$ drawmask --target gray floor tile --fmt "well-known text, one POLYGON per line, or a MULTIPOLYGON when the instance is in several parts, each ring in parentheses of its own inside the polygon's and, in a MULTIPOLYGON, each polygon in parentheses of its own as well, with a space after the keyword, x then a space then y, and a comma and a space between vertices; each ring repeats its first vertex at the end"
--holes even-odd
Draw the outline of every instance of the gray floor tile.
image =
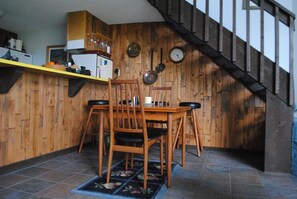
POLYGON ((254 196, 268 197, 268 195, 264 187, 260 185, 243 184, 237 183, 233 183, 232 181, 231 186, 232 194, 236 195, 237 194, 241 195, 254 196))
POLYGON ((61 183, 53 186, 48 189, 45 190, 38 194, 44 195, 42 196, 53 198, 60 199, 64 199, 69 198, 75 194, 70 191, 76 188, 72 185, 66 184, 61 184, 61 183))
POLYGON ((254 196, 242 194, 243 195, 239 194, 234 194, 233 196, 232 194, 232 199, 269 199, 269 197, 259 196, 254 196))
POLYGON ((60 167, 65 166, 66 163, 67 165, 67 163, 60 161, 54 160, 50 160, 48 161, 47 161, 38 165, 38 167, 50 169, 56 169, 60 167))
POLYGON ((267 187, 266 189, 271 199, 280 199, 278 198, 285 199, 296 199, 297 197, 297 189, 291 189, 281 188, 271 187, 267 187))
POLYGON ((232 198, 231 195, 231 186, 230 182, 226 181, 217 181, 207 180, 201 179, 198 184, 195 190, 194 197, 192 198, 232 198))
POLYGON ((16 172, 16 174, 21 175, 27 176, 30 177, 35 177, 39 175, 41 175, 49 171, 49 169, 42 168, 38 167, 28 167, 30 168, 23 169, 16 172))
MULTIPOLYGON (((200 157, 196 156, 196 151, 195 147, 187 146, 187 154, 185 167, 178 166, 173 174, 171 187, 165 191, 162 197, 172 199, 179 198, 225 199, 242 199, 297 198, 297 176, 285 174, 263 173, 260 168, 263 166, 263 156, 252 153, 246 153, 230 152, 214 150, 204 150, 200 157)), ((4 198, 7 199, 11 198, 50 199, 68 198, 77 199, 94 199, 94 197, 72 193, 71 190, 97 175, 97 154, 96 149, 89 149, 92 147, 85 147, 81 154, 75 152, 60 156, 39 164, 14 172, 0 176, 0 199, 4 198)), ((154 146, 150 151, 150 159, 159 159, 159 146, 154 146)), ((181 164, 181 149, 176 149, 174 153, 174 161, 181 164)), ((113 165, 124 158, 123 153, 114 153, 113 165)), ((107 164, 108 156, 104 156, 103 161, 103 170, 107 169, 107 164)), ((136 157, 142 158, 141 155, 136 157)))
POLYGON ((29 179, 28 177, 14 174, 7 174, 3 175, 0 175, 0 186, 6 187, 17 184, 21 182, 25 181, 29 179))
POLYGON ((50 171, 45 174, 41 175, 36 178, 49 181, 57 182, 60 182, 68 178, 69 178, 75 174, 71 173, 65 172, 60 171, 52 170, 54 171, 50 171))
POLYGON ((64 166, 58 168, 57 170, 60 171, 72 173, 79 173, 84 172, 88 170, 93 166, 91 165, 87 165, 83 164, 71 163, 73 164, 68 164, 64 166))
POLYGON ((239 167, 241 168, 235 167, 237 168, 232 167, 230 169, 231 181, 234 182, 250 184, 253 184, 262 185, 262 184, 258 175, 257 170, 249 168, 239 167))
POLYGON ((288 188, 297 188, 295 184, 290 176, 291 175, 286 174, 274 173, 270 173, 258 172, 260 179, 265 187, 271 187, 288 188))
POLYGON ((224 181, 229 181, 231 180, 229 172, 203 172, 202 171, 201 176, 200 178, 204 180, 224 181))
POLYGON ((68 184, 74 185, 77 186, 87 181, 93 177, 95 176, 93 175, 94 176, 82 174, 78 174, 76 175, 75 175, 63 181, 63 183, 68 184))
POLYGON ((26 181, 11 187, 11 189, 19 190, 22 191, 30 193, 36 193, 48 188, 54 185, 55 183, 47 181, 36 179, 32 179, 27 181, 26 181))
POLYGON ((0 191, 0 199, 29 199, 31 195, 31 194, 9 189, 5 189, 0 191))

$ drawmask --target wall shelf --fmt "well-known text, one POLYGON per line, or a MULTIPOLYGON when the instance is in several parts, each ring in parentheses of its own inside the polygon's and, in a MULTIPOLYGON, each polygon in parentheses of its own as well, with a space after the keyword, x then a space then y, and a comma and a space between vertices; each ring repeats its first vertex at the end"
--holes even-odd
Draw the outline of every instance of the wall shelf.
POLYGON ((69 82, 68 91, 68 96, 73 97, 79 92, 86 82, 93 82, 106 84, 108 81, 108 79, 102 78, 96 78, 96 77, 79 74, 48 68, 40 66, 34 65, 13 61, 2 59, 0 58, 0 94, 8 93, 10 89, 21 76, 24 72, 28 72, 54 76, 68 78, 68 84, 69 82))

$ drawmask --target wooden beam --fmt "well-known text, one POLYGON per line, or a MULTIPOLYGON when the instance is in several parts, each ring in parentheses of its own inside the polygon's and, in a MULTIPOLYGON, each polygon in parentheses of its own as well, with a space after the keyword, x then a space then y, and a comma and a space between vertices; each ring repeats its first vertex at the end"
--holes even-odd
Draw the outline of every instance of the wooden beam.
POLYGON ((279 9, 276 5, 275 8, 275 67, 274 86, 274 92, 276 95, 279 94, 279 87, 280 80, 279 73, 279 9))

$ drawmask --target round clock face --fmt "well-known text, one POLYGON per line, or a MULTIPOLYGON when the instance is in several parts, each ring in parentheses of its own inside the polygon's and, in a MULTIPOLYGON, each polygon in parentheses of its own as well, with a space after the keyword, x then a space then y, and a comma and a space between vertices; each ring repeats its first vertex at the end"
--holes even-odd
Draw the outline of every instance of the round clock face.
POLYGON ((141 49, 139 44, 134 42, 130 44, 129 45, 127 49, 127 53, 129 57, 137 57, 139 54, 141 49))
POLYGON ((172 62, 177 63, 181 62, 185 58, 185 54, 183 49, 179 47, 175 47, 171 49, 169 53, 169 57, 172 62))

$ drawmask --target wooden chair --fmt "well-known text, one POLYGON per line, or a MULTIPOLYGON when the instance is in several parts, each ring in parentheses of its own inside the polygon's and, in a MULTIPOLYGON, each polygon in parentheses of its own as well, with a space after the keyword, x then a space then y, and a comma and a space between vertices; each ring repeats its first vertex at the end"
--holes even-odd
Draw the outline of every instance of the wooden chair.
MULTIPOLYGON (((172 87, 160 87, 150 86, 149 91, 149 96, 153 97, 152 98, 152 104, 153 102, 155 106, 168 106, 171 104, 172 100, 172 87)), ((162 132, 167 133, 167 129, 166 122, 158 121, 147 121, 148 126, 154 128, 160 127, 158 128, 164 128, 162 132)))
POLYGON ((146 124, 143 100, 142 89, 139 85, 139 81, 137 79, 133 80, 113 80, 109 79, 109 107, 110 129, 110 145, 107 176, 107 184, 110 180, 113 155, 114 151, 136 154, 143 154, 144 158, 144 177, 143 188, 147 189, 148 154, 148 150, 155 142, 160 141, 160 152, 161 174, 163 174, 163 132, 158 130, 147 128, 146 124), (135 96, 139 101, 138 105, 134 103, 135 96), (133 102, 131 103, 122 103, 124 102, 133 102))
POLYGON ((153 97, 152 98, 152 102, 156 104, 154 105, 168 106, 172 101, 172 87, 160 87, 150 86, 149 91, 149 96, 153 97))

